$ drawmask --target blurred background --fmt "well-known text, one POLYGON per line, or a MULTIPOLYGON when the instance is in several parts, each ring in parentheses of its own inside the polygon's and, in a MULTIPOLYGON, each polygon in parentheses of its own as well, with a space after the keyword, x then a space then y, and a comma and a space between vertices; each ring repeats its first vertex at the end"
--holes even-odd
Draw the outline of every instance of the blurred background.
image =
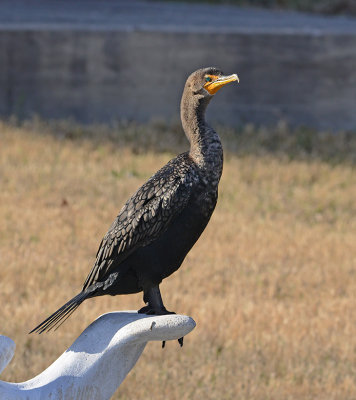
POLYGON ((181 269, 160 285, 167 308, 194 317, 198 327, 186 337, 183 349, 170 341, 162 351, 160 343, 150 343, 136 366, 113 398, 118 399, 261 399, 356 399, 356 111, 356 9, 354 0, 147 1, 139 0, 0 0, 0 319, 1 333, 10 337, 18 344, 15 357, 0 379, 20 382, 31 378, 52 363, 96 317, 105 312, 141 308, 142 295, 107 297, 87 300, 58 331, 45 335, 27 335, 30 330, 79 291, 94 260, 98 244, 127 198, 164 163, 189 147, 179 121, 179 102, 186 77, 199 67, 218 66, 227 74, 238 73, 241 83, 228 85, 215 96, 207 111, 207 119, 221 136, 226 158, 217 208, 204 234, 187 257, 181 269))
POLYGON ((242 77, 238 90, 230 89, 222 94, 219 102, 209 116, 211 121, 236 126, 251 123, 273 125, 282 120, 292 126, 307 126, 329 130, 345 130, 356 129, 356 19, 350 16, 355 10, 355 2, 342 0, 319 1, 275 0, 185 3, 180 1, 159 2, 155 1, 89 0, 68 1, 24 0, 3 0, 0 5, 1 42, 0 47, 0 115, 28 118, 35 114, 45 118, 71 118, 83 122, 110 122, 117 119, 144 121, 155 119, 170 121, 178 119, 179 100, 186 77, 194 70, 204 66, 218 66, 226 73, 237 73, 242 77), (316 12, 312 14, 295 13, 295 8, 316 12), (267 8, 251 8, 247 5, 262 6, 267 8), (326 17, 316 11, 329 13, 326 17), (339 16, 329 15, 344 12, 339 16))

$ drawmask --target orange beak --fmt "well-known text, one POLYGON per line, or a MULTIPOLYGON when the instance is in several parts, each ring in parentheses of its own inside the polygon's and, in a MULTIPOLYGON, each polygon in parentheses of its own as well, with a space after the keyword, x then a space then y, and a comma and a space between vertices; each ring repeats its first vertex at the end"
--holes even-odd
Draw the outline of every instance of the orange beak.
POLYGON ((231 82, 236 81, 239 83, 239 79, 236 73, 228 76, 216 76, 210 75, 214 79, 210 82, 205 82, 204 87, 209 93, 209 94, 213 95, 221 88, 225 85, 231 82))

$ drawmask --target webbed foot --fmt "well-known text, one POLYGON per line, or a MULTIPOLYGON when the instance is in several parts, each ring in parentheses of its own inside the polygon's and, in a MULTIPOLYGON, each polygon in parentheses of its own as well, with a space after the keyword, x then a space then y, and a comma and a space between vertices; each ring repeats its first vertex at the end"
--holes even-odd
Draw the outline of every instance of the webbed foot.
MULTIPOLYGON (((158 285, 156 286, 150 287, 144 290, 144 294, 143 299, 146 304, 147 305, 138 310, 138 313, 150 315, 162 315, 177 314, 174 312, 168 311, 164 306, 158 285)), ((183 337, 177 340, 182 348, 183 345, 183 337)), ((165 341, 162 342, 162 348, 166 347, 165 346, 165 341)))
POLYGON ((164 315, 177 314, 174 312, 169 311, 164 308, 155 308, 150 306, 150 304, 147 305, 138 310, 138 313, 142 314, 153 315, 164 315))

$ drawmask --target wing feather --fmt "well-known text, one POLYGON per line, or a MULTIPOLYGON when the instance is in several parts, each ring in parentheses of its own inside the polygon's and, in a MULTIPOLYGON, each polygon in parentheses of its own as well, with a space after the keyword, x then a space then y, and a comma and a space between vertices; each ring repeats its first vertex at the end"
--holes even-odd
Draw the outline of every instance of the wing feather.
POLYGON ((111 267, 115 266, 115 270, 117 273, 117 265, 125 259, 137 248, 147 245, 158 237, 168 228, 170 223, 185 207, 191 195, 196 175, 194 170, 195 164, 191 162, 187 154, 183 154, 170 162, 147 181, 126 203, 104 237, 99 247, 94 265, 83 286, 83 290, 96 283, 104 280, 109 276, 111 267), (180 159, 185 155, 185 160, 180 159))

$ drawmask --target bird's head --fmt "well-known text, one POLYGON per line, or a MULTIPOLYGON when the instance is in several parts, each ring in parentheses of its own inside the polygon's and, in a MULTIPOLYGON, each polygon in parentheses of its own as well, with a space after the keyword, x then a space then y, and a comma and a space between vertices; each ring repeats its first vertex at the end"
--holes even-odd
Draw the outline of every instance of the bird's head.
POLYGON ((191 74, 188 78, 186 84, 186 89, 190 90, 193 95, 199 95, 205 97, 210 97, 214 95, 218 90, 228 83, 236 81, 239 82, 239 78, 236 74, 228 75, 224 75, 220 69, 213 67, 206 68, 200 69, 191 74))

